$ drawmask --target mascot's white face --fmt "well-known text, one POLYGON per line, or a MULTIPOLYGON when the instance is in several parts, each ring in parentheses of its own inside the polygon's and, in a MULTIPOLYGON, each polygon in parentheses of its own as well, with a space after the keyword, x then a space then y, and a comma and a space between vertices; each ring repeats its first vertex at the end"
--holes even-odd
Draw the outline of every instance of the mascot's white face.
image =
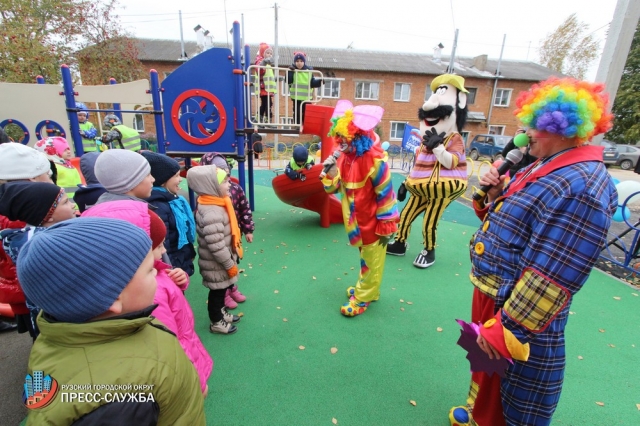
POLYGON ((458 131, 456 123, 456 102, 459 108, 464 109, 466 105, 467 97, 466 93, 457 90, 453 85, 448 84, 444 84, 439 86, 424 104, 422 108, 422 114, 425 118, 420 121, 420 130, 423 135, 427 130, 435 128, 438 135, 443 132, 447 135, 458 131))

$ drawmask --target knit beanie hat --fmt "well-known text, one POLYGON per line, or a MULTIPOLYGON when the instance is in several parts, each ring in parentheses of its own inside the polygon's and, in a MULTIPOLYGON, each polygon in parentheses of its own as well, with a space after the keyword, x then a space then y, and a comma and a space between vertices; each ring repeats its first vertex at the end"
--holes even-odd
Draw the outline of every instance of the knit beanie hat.
POLYGON ((216 172, 218 184, 222 184, 227 177, 228 176, 228 172, 226 170, 219 168, 218 167, 216 172))
POLYGON ((306 66, 306 55, 302 52, 295 52, 293 61, 294 63, 294 65, 297 60, 302 60, 305 64, 306 66))
POLYGON ((60 321, 75 323, 83 323, 107 311, 131 280, 148 254, 151 244, 149 237, 143 230, 130 223, 121 220, 104 218, 81 218, 64 221, 36 234, 21 250, 17 264, 17 275, 22 288, 29 300, 60 321), (108 259, 118 267, 108 268, 98 259, 108 259), (69 274, 60 274, 60 265, 64 265, 75 273, 69 274), (74 250, 68 250, 70 241, 74 243, 74 250))
POLYGON ((95 164, 97 159, 101 152, 99 151, 94 151, 83 154, 80 159, 80 168, 83 175, 85 179, 87 185, 91 185, 100 184, 100 183, 95 175, 95 164))
POLYGON ((167 233, 165 224, 156 213, 149 209, 148 213, 150 217, 150 236, 152 243, 152 250, 159 246, 163 243, 167 233))
POLYGON ((51 183, 24 181, 7 182, 0 186, 0 215, 5 216, 11 220, 25 222, 31 225, 40 226, 49 219, 55 210, 61 198, 64 193, 63 189, 51 183))
POLYGON ((150 151, 144 151, 140 154, 147 159, 151 169, 151 173, 155 180, 153 186, 157 187, 161 186, 177 173, 180 171, 180 165, 176 160, 167 156, 150 151))
POLYGON ((0 179, 5 180, 17 180, 34 178, 48 172, 51 167, 47 157, 30 147, 14 142, 0 144, 0 179))
POLYGON ((95 164, 94 172, 99 182, 106 188, 108 192, 115 194, 124 194, 130 191, 143 181, 150 174, 151 168, 146 158, 136 152, 120 149, 110 149, 100 154, 95 164))

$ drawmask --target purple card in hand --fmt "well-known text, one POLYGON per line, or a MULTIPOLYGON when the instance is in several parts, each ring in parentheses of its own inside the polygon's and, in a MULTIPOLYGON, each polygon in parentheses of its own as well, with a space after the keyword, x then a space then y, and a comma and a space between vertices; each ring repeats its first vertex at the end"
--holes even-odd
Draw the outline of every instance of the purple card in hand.
POLYGON ((462 320, 456 320, 462 328, 460 338, 456 343, 468 352, 467 357, 470 363, 470 368, 472 372, 485 372, 490 376, 496 373, 503 377, 505 376, 505 371, 511 361, 503 357, 499 359, 490 359, 488 355, 480 347, 476 341, 479 334, 479 325, 466 322, 462 320))

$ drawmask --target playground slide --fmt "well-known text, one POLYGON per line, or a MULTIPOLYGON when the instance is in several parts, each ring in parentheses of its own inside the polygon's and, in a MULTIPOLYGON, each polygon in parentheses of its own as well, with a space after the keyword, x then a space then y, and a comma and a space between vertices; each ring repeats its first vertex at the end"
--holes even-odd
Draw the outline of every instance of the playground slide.
POLYGON ((320 225, 325 228, 329 227, 331 223, 343 223, 341 203, 337 197, 331 194, 327 194, 319 177, 319 175, 322 170, 322 164, 317 164, 305 173, 307 179, 303 182, 298 179, 292 180, 284 174, 279 175, 273 179, 272 184, 276 196, 284 203, 316 212, 320 214, 320 225))

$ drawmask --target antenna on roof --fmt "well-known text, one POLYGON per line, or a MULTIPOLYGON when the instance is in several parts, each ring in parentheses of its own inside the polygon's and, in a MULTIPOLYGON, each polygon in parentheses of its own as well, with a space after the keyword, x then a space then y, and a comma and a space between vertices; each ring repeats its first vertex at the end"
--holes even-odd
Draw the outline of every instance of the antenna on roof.
POLYGON ((347 49, 353 49, 353 42, 354 44, 353 40, 347 47, 347 49))
POLYGON ((444 47, 445 46, 441 43, 440 43, 434 47, 433 50, 434 51, 433 56, 433 61, 438 64, 442 62, 441 61, 442 50, 444 47))

